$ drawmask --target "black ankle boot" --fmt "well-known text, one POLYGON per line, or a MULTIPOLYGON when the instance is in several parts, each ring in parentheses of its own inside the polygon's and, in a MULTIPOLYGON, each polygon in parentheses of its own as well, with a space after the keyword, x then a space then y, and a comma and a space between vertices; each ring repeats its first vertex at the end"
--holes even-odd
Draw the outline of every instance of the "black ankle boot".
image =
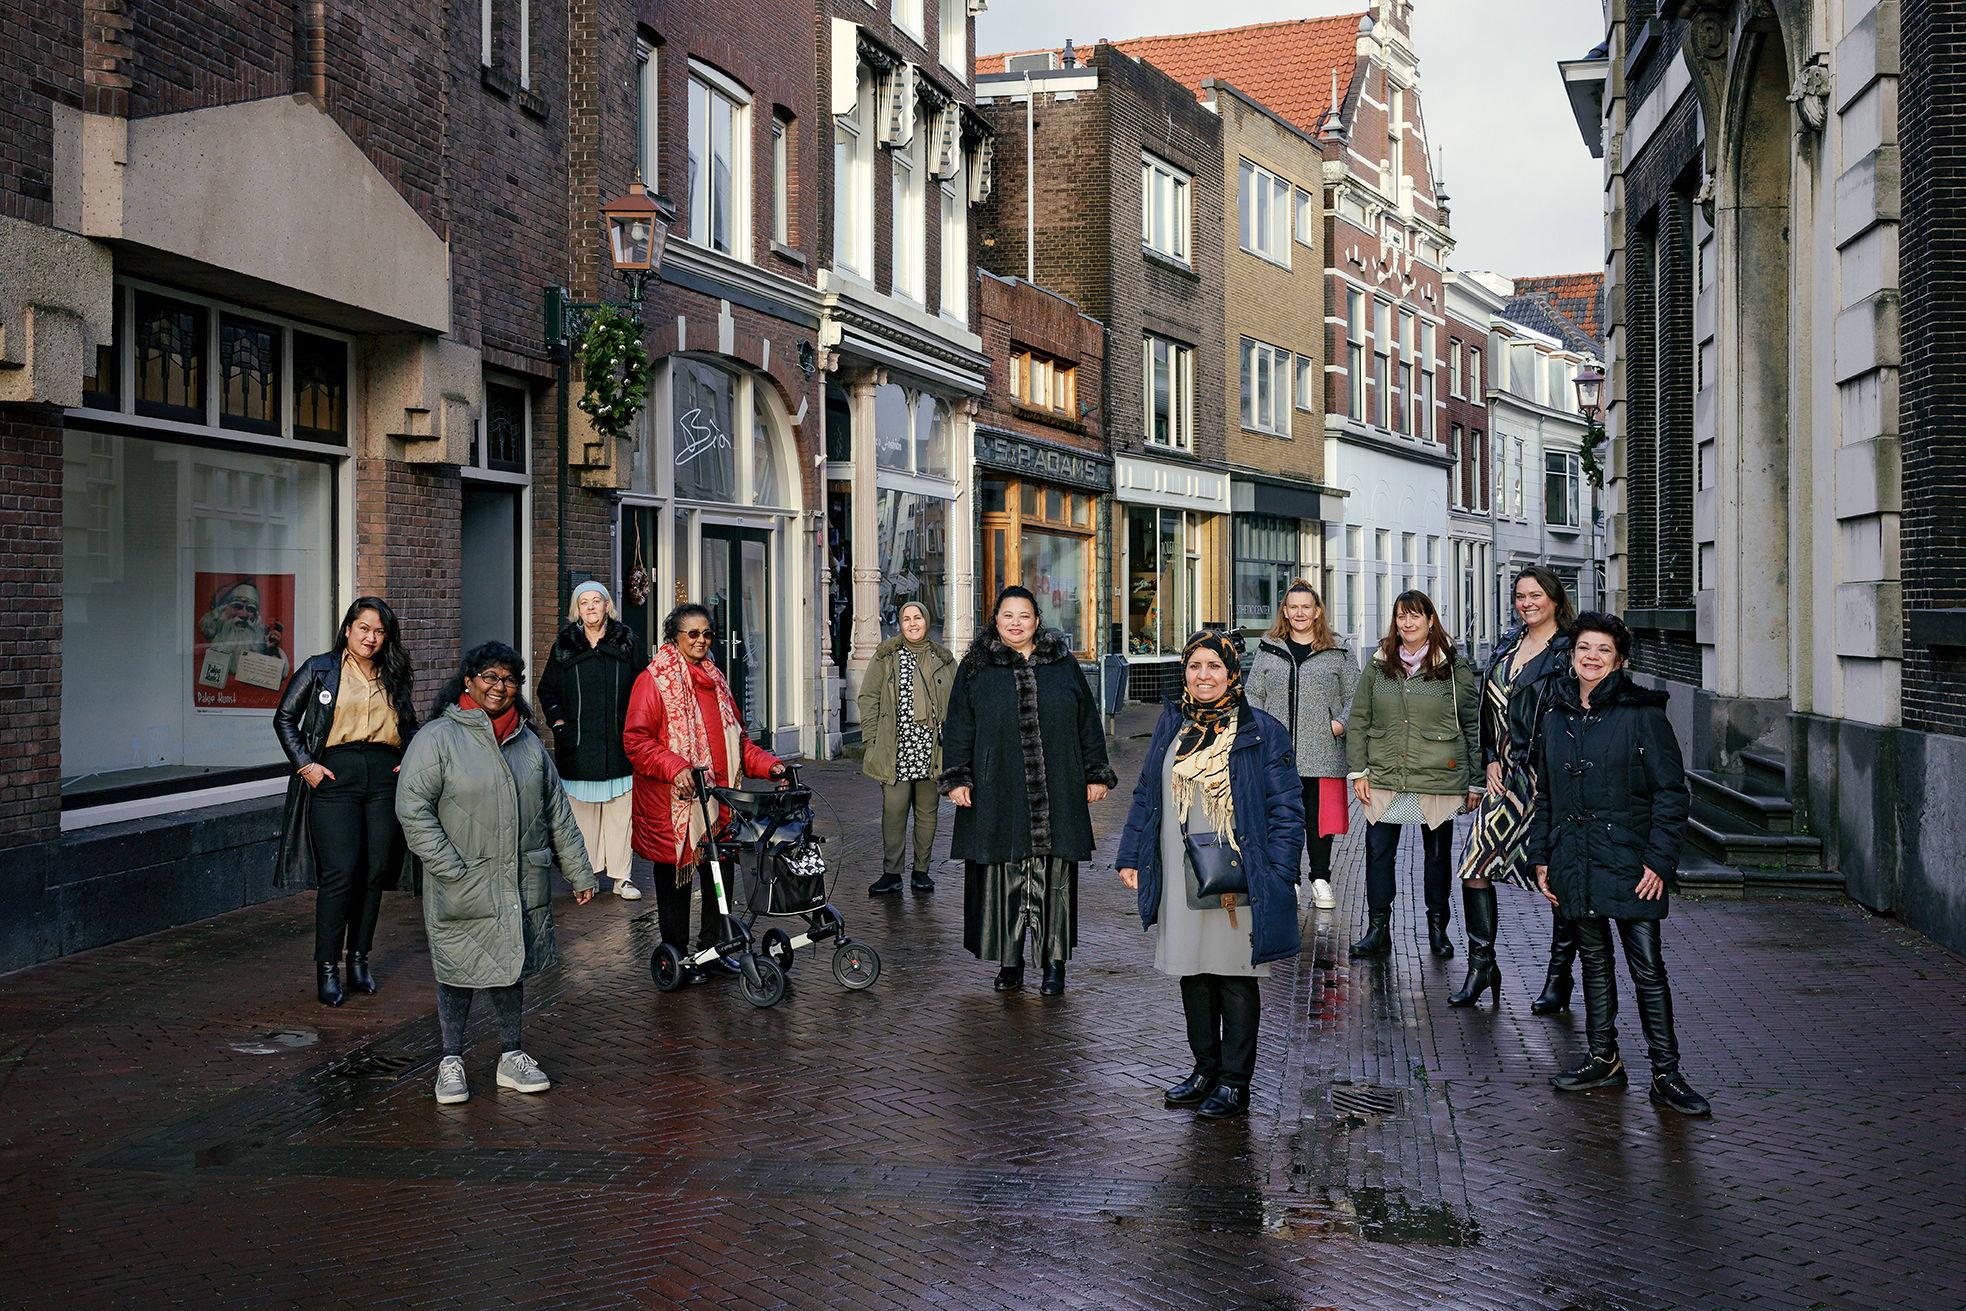
POLYGON ((1065 962, 1060 961, 1044 963, 1040 991, 1042 996, 1059 996, 1065 991, 1065 962))
POLYGON ((367 952, 350 952, 347 957, 347 985, 350 990, 372 995, 378 992, 378 985, 369 967, 367 952))
POLYGON ((1575 922, 1552 915, 1553 923, 1549 966, 1542 992, 1531 1004, 1532 1013, 1542 1015, 1568 1011, 1574 986, 1573 962, 1577 951, 1575 922))
POLYGON ((1391 911, 1369 913, 1367 933, 1351 945, 1352 957, 1374 958, 1388 956, 1391 950, 1390 931, 1391 911))
POLYGON ((338 963, 333 961, 317 962, 317 985, 318 999, 322 1004, 336 1008, 343 1003, 345 995, 339 973, 338 963))
POLYGON ((993 989, 1000 992, 1019 990, 1024 986, 1024 966, 1020 964, 1002 967, 998 972, 993 982, 993 989))
POLYGON ((902 876, 896 872, 889 872, 884 874, 868 887, 869 896, 878 896, 899 893, 903 886, 902 876))
POLYGON ((1499 1006, 1500 975, 1495 953, 1497 930, 1497 898, 1493 887, 1464 887, 1463 895, 1469 953, 1469 969, 1461 989, 1449 997, 1448 1004, 1456 1007, 1473 1006, 1483 991, 1490 991, 1493 1005, 1499 1006))
POLYGON ((928 870, 915 870, 911 879, 911 886, 914 891, 921 893, 935 892, 936 884, 928 870))
POLYGON ((1244 1087, 1219 1082, 1197 1109, 1197 1116, 1213 1120, 1230 1118, 1248 1114, 1248 1089, 1244 1087))
POLYGON ((1431 953, 1439 957, 1450 958, 1455 954, 1455 949, 1446 932, 1449 922, 1448 912, 1428 912, 1426 918, 1429 934, 1429 942, 1431 953))

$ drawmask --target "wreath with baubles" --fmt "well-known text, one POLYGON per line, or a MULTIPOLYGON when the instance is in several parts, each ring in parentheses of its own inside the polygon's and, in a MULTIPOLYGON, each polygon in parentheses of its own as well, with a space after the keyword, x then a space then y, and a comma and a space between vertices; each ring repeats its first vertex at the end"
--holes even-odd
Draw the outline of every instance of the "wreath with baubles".
POLYGON ((642 326, 635 318, 611 306, 594 310, 580 339, 580 357, 585 390, 577 403, 598 432, 613 439, 626 438, 650 391, 651 362, 642 341, 642 326))

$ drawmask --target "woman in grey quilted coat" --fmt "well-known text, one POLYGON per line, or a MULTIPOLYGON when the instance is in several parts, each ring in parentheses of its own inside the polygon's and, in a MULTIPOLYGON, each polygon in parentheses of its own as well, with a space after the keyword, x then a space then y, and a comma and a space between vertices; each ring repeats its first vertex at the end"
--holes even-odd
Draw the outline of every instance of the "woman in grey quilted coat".
POLYGON ((436 1082, 436 1101, 447 1105, 469 1099, 463 1061, 465 1028, 475 994, 486 992, 497 1015, 502 1042, 496 1084, 530 1094, 547 1091, 551 1081, 521 1046, 522 981, 556 962, 550 878, 555 863, 573 887, 577 904, 589 902, 597 884, 557 769, 530 726, 531 711, 519 693, 525 663, 511 647, 493 641, 472 648, 403 756, 395 807, 409 847, 424 862, 423 915, 437 981, 442 1051, 436 1082))
POLYGON ((1358 665, 1343 640, 1331 631, 1320 595, 1311 584, 1299 578, 1287 589, 1277 618, 1258 646, 1246 681, 1248 703, 1282 721, 1291 733, 1306 815, 1306 846, 1310 855, 1312 904, 1321 909, 1332 909, 1336 900, 1330 882, 1333 835, 1345 831, 1350 798, 1344 783, 1348 770, 1344 736, 1359 677, 1358 665))

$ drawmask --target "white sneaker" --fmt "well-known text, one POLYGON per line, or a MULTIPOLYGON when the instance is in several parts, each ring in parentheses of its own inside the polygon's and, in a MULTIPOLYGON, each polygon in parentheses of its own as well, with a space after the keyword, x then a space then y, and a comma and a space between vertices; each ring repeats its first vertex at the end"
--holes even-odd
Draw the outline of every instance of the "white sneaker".
POLYGON ((1335 908, 1336 901, 1334 891, 1330 882, 1324 879, 1314 879, 1311 885, 1311 899, 1315 909, 1328 910, 1335 908))
POLYGON ((617 881, 614 889, 615 895, 625 900, 631 901, 642 899, 644 895, 637 886, 627 879, 622 879, 617 881))
POLYGON ((496 1080, 499 1086, 525 1093, 542 1093, 552 1087, 549 1078, 533 1058, 521 1051, 502 1053, 496 1071, 496 1080))
POLYGON ((470 1095, 464 1063, 461 1057, 447 1056, 440 1060, 435 1083, 435 1098, 438 1103, 444 1105, 458 1104, 467 1101, 470 1095))

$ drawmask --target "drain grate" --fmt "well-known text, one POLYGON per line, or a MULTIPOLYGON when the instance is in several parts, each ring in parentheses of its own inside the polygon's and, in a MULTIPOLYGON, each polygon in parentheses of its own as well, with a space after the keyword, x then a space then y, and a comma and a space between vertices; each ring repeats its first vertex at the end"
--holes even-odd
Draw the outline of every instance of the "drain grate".
POLYGON ((1339 1114, 1367 1118, 1379 1118, 1397 1113, 1404 1103, 1400 1090, 1371 1085, 1333 1085, 1328 1092, 1332 1109, 1339 1114))
POLYGON ((335 1072, 346 1078, 390 1078, 400 1075, 418 1063, 419 1057, 409 1054, 382 1054, 368 1053, 353 1057, 337 1066, 335 1072))

